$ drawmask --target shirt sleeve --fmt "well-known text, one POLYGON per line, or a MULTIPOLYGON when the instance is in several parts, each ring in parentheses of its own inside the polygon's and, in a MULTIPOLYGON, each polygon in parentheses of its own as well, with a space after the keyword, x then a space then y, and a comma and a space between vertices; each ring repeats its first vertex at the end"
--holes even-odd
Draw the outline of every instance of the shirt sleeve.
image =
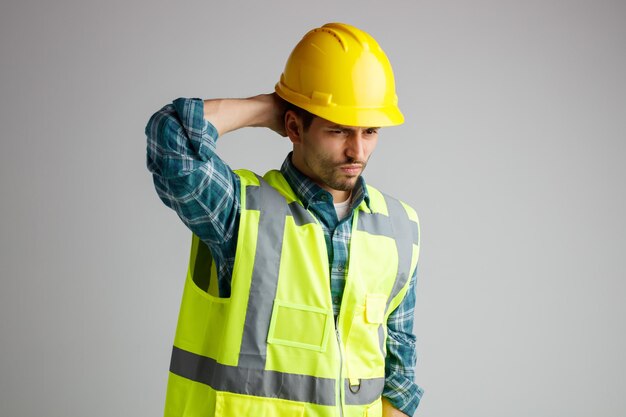
MULTIPOLYGON (((239 194, 240 186, 239 178, 215 152, 218 133, 215 127, 204 119, 204 102, 200 99, 179 98, 157 111, 149 120, 145 129, 147 140, 147 166, 152 175, 157 194, 164 203, 175 211, 187 227, 210 247, 219 268, 228 268, 235 252, 238 227, 240 204, 239 194)), ((229 282, 220 279, 220 294, 227 296, 229 292, 229 282)), ((227 273, 219 273, 218 276, 231 276, 227 273)))
POLYGON ((385 365, 385 386, 383 392, 383 396, 388 399, 393 406, 409 416, 413 416, 418 406, 424 390, 416 384, 414 380, 415 375, 416 351, 415 346, 416 338, 413 331, 415 304, 415 290, 417 274, 417 268, 411 279, 407 293, 398 307, 390 315, 387 323, 388 335, 386 344, 387 354, 385 365))

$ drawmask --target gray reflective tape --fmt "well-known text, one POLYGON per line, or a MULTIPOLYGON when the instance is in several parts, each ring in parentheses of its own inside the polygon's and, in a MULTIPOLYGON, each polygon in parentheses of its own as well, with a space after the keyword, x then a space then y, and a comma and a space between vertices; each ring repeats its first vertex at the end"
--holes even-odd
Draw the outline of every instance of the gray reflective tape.
POLYGON ((217 363, 214 359, 199 355, 174 347, 169 371, 180 376, 210 386, 214 390, 261 397, 279 398, 287 400, 331 406, 336 406, 335 380, 326 378, 319 378, 311 376, 229 366, 217 363))
MULTIPOLYGON (((297 226, 301 226, 307 224, 316 223, 316 221, 311 213, 306 210, 300 203, 295 201, 290 203, 289 204, 289 208, 288 215, 292 216, 297 226)), ((260 194, 261 194, 260 187, 256 186, 246 186, 246 210, 261 210, 260 194)))
POLYGON ((260 195, 260 187, 256 186, 246 186, 246 210, 260 210, 260 201, 259 203, 260 195))
POLYGON ((348 379, 344 380, 345 390, 345 403, 348 405, 365 405, 370 404, 378 399, 381 395, 384 389, 385 379, 381 377, 382 378, 364 379, 359 379, 360 383, 358 387, 351 387, 348 379))
POLYGON ((252 276, 239 359, 239 363, 241 367, 261 370, 265 368, 267 346, 266 341, 269 331, 273 302, 275 298, 278 280, 285 222, 287 213, 287 208, 284 197, 259 176, 260 186, 251 188, 258 188, 258 196, 255 197, 260 209, 259 226, 252 276))
POLYGON ((385 336, 384 331, 383 324, 380 324, 378 328, 379 346, 380 351, 384 358, 386 356, 385 347, 385 336))
POLYGON ((307 211, 302 205, 295 201, 289 204, 289 208, 290 212, 294 219, 296 226, 302 226, 306 224, 316 223, 316 221, 312 215, 312 214, 307 211))
POLYGON ((399 201, 385 195, 385 199, 396 243, 398 255, 398 272, 391 292, 387 302, 387 311, 391 301, 401 290, 405 286, 409 279, 413 252, 413 237, 414 233, 411 224, 415 224, 409 218, 407 212, 399 201))
POLYGON ((417 222, 411 221, 411 229, 413 238, 413 242, 415 245, 419 245, 419 230, 417 222))
POLYGON ((390 217, 379 213, 369 213, 361 211, 358 216, 357 230, 363 231, 375 235, 380 235, 392 238, 395 238, 390 217))

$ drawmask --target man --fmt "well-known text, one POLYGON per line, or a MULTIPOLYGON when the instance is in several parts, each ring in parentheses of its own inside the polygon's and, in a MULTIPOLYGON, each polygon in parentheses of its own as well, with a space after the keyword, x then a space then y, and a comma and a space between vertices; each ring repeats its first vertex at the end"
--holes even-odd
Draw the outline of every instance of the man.
POLYGON ((411 208, 367 185, 361 175, 377 143, 380 127, 401 124, 404 119, 398 108, 393 73, 384 52, 370 35, 347 24, 328 24, 308 32, 292 52, 274 92, 244 99, 178 99, 153 115, 145 129, 148 140, 148 163, 160 198, 175 211, 195 235, 171 362, 165 416, 278 416, 413 416, 423 392, 413 381, 415 361, 413 326, 414 291, 419 245, 417 216, 411 208), (279 170, 270 171, 262 178, 247 170, 232 171, 215 153, 216 140, 228 132, 248 126, 267 127, 290 139, 294 147, 279 170))

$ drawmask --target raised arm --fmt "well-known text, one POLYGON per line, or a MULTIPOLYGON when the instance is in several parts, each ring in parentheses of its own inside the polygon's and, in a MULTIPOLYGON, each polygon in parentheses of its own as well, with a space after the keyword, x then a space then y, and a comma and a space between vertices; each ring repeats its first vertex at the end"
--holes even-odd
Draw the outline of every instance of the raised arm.
POLYGON ((267 127, 282 135, 282 109, 280 100, 272 93, 243 99, 219 99, 205 100, 180 98, 162 108, 151 117, 145 129, 147 140, 147 165, 152 174, 156 190, 162 201, 176 212, 183 222, 208 245, 233 245, 236 234, 239 209, 239 179, 226 163, 217 156, 215 150, 218 137, 230 131, 249 126, 267 127))
POLYGON ((204 101, 204 118, 215 126, 220 136, 231 131, 244 127, 266 127, 276 132, 282 136, 286 136, 283 119, 283 115, 285 110, 283 101, 274 94, 264 94, 243 99, 210 99, 204 101))

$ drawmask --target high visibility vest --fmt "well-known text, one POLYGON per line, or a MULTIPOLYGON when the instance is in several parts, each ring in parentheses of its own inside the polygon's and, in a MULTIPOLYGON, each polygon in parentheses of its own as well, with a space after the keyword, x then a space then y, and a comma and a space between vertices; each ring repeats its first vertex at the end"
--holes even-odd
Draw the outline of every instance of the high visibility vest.
POLYGON ((217 280, 217 273, 208 247, 194 236, 171 362, 165 409, 165 417, 354 417, 382 415, 381 395, 384 386, 387 326, 387 318, 404 297, 417 264, 419 248, 419 231, 417 215, 410 207, 368 186, 371 211, 364 201, 354 212, 345 286, 339 315, 335 322, 331 297, 328 257, 323 229, 313 215, 305 209, 279 171, 270 171, 262 179, 249 171, 236 171, 241 181, 241 212, 230 298, 219 298, 211 288, 217 280))

